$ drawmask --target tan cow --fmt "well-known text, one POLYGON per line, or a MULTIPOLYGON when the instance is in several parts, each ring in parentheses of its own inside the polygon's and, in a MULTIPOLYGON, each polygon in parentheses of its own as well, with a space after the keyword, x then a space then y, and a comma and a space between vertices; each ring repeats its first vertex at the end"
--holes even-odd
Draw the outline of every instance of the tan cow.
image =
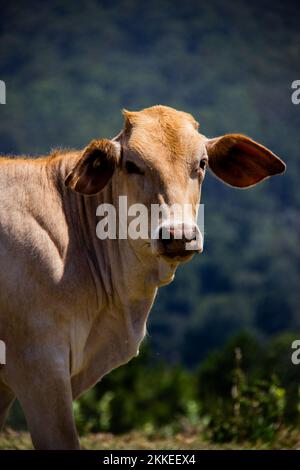
POLYGON ((124 111, 125 123, 123 131, 113 140, 95 140, 82 151, 59 151, 41 159, 2 158, 0 165, 0 339, 6 343, 6 365, 0 366, 0 425, 16 396, 24 411, 34 446, 39 449, 77 449, 79 444, 72 412, 72 400, 91 387, 107 373, 138 354, 139 346, 145 335, 146 322, 158 287, 171 281, 178 265, 203 249, 196 222, 196 209, 207 165, 222 180, 235 187, 249 187, 272 175, 283 173, 285 164, 265 147, 242 135, 230 135, 209 139, 198 133, 198 125, 191 115, 165 106, 155 106, 138 112, 124 111), (96 234, 96 209, 102 202, 117 205, 119 195, 127 195, 129 205, 139 201, 148 207, 154 203, 191 204, 193 214, 187 223, 164 224, 171 238, 152 240, 110 239, 100 240, 96 234), (194 249, 186 251, 186 247, 193 242, 194 249), (182 234, 182 240, 175 235, 182 234))

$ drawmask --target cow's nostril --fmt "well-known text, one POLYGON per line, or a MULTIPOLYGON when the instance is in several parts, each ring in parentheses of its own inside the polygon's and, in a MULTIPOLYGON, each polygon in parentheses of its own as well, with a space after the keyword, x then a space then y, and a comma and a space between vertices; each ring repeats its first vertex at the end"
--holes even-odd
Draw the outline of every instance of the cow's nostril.
POLYGON ((190 240, 192 241, 197 240, 197 233, 195 229, 193 229, 193 231, 192 236, 190 240))
POLYGON ((187 242, 189 242, 197 240, 197 231, 196 227, 183 226, 183 239, 187 242))
POLYGON ((174 229, 171 227, 161 227, 159 230, 159 239, 163 241, 163 242, 167 244, 171 242, 174 238, 174 229))

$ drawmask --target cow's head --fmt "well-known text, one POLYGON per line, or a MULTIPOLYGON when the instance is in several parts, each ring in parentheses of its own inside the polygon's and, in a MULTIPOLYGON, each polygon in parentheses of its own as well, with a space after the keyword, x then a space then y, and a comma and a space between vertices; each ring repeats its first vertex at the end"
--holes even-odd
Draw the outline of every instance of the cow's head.
POLYGON ((211 139, 206 138, 198 132, 198 124, 191 115, 165 106, 156 106, 137 112, 124 111, 125 123, 123 131, 114 139, 94 141, 85 149, 81 158, 66 179, 66 184, 82 194, 93 195, 101 191, 112 178, 114 187, 119 195, 127 195, 129 206, 136 203, 142 203, 149 209, 154 204, 177 207, 190 207, 189 211, 182 211, 180 215, 173 212, 174 217, 160 220, 153 231, 149 220, 149 236, 147 241, 143 240, 139 242, 138 247, 171 262, 189 259, 194 253, 202 251, 202 237, 196 222, 198 204, 200 200, 201 190, 207 167, 219 178, 226 183, 237 188, 248 188, 271 176, 284 172, 285 164, 269 150, 246 136, 237 134, 230 134, 211 139))

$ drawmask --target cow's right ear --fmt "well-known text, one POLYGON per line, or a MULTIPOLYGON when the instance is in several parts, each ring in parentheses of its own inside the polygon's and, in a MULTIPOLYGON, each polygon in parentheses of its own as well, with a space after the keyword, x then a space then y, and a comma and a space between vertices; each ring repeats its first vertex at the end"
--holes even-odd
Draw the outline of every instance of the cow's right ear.
POLYGON ((283 173, 286 167, 284 162, 267 148, 244 135, 238 134, 229 134, 215 138, 206 140, 206 147, 209 160, 209 166, 213 173, 223 181, 233 187, 244 188, 250 187, 271 176, 283 173))
POLYGON ((113 142, 107 139, 102 139, 100 140, 93 140, 85 149, 80 159, 65 179, 65 185, 70 188, 79 193, 87 195, 93 195, 98 193, 107 185, 113 174, 119 160, 121 151, 120 143, 116 142, 113 142))

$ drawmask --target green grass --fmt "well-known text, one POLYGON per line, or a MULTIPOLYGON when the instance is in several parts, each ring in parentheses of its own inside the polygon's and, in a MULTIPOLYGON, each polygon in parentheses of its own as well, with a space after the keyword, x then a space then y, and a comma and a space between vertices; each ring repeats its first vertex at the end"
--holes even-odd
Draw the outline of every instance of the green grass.
MULTIPOLYGON (((192 450, 199 449, 206 450, 210 449, 214 450, 225 449, 300 449, 300 432, 292 431, 283 431, 275 443, 258 443, 254 444, 246 443, 230 443, 219 445, 205 441, 202 436, 195 432, 186 434, 182 433, 169 437, 154 435, 150 437, 146 433, 134 431, 123 435, 113 435, 109 433, 90 434, 81 438, 81 445, 83 449, 100 450, 124 450, 149 449, 153 450, 157 449, 184 450, 192 450)), ((21 450, 32 449, 30 437, 27 432, 17 432, 7 427, 0 436, 0 449, 21 450)))

